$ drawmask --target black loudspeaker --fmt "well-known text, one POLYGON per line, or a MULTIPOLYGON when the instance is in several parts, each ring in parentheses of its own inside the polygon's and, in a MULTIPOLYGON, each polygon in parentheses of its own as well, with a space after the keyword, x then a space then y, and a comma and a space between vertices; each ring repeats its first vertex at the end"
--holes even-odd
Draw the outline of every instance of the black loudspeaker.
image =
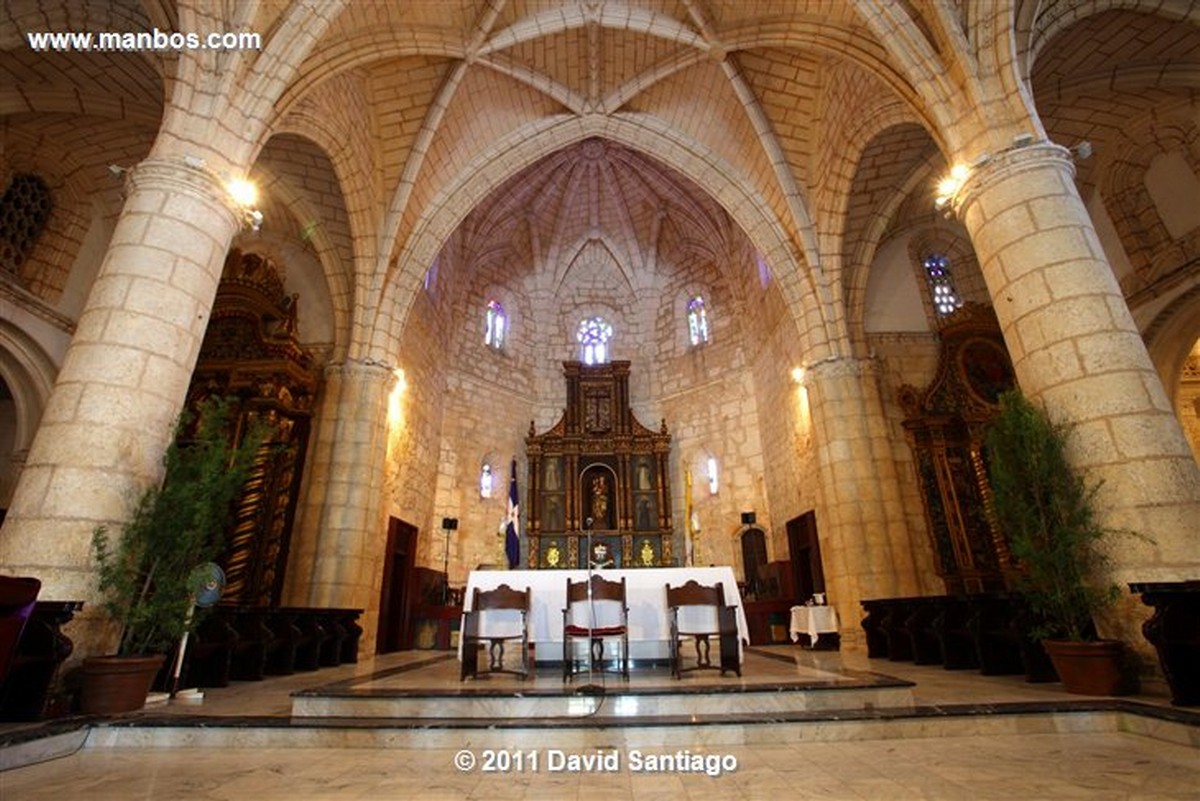
POLYGON ((754 525, 756 522, 756 516, 755 512, 743 512, 741 515, 741 523, 744 525, 754 525))
POLYGON ((443 529, 448 530, 456 530, 458 526, 458 520, 455 518, 445 517, 442 521, 442 525, 443 529))

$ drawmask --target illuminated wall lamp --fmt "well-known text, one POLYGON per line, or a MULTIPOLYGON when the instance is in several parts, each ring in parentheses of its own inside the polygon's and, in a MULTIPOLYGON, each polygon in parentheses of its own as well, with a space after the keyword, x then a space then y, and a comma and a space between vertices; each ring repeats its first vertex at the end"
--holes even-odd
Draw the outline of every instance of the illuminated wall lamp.
POLYGON ((225 184, 226 191, 233 202, 241 211, 243 224, 256 234, 260 230, 263 220, 263 214, 255 207, 258 197, 258 190, 254 183, 246 179, 228 179, 225 184))

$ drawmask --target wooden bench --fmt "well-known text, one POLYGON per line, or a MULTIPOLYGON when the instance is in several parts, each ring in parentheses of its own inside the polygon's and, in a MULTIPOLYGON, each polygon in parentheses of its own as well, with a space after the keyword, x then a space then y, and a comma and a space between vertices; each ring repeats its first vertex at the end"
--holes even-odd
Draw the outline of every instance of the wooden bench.
POLYGON ((977 668, 985 675, 1025 674, 1028 681, 1055 681, 1057 677, 1048 658, 1038 642, 1030 636, 1033 620, 1023 599, 1016 593, 982 593, 957 596, 932 596, 872 599, 861 601, 866 614, 861 625, 867 634, 868 658, 886 658, 892 661, 912 661, 918 664, 941 664, 948 669, 977 668))
POLYGON ((197 647, 190 651, 184 667, 190 686, 226 686, 229 680, 258 681, 269 675, 289 675, 297 671, 314 671, 322 668, 357 662, 362 630, 357 622, 363 610, 342 608, 269 607, 239 605, 218 605, 211 609, 196 632, 197 647))
POLYGON ((1143 635, 1156 649, 1161 671, 1169 686, 1173 704, 1181 706, 1200 705, 1200 579, 1174 582, 1146 582, 1129 584, 1130 591, 1141 596, 1142 602, 1155 610, 1152 615, 1142 626, 1143 635))

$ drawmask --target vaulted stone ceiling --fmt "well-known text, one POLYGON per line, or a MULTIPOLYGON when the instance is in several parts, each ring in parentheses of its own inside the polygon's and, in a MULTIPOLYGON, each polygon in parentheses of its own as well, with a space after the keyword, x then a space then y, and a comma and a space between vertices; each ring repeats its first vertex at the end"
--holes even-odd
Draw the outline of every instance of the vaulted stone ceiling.
POLYGON ((598 245, 620 272, 625 289, 636 294, 642 289, 659 263, 695 262, 721 264, 746 247, 744 235, 731 222, 725 211, 695 184, 648 156, 614 143, 592 138, 554 153, 516 175, 476 207, 463 225, 462 247, 465 258, 477 266, 496 260, 533 269, 544 264, 553 277, 552 293, 586 260, 590 245, 598 245))
MULTIPOLYGON (((969 86, 997 4, 826 0, 441 1, 410 0, 327 5, 331 19, 274 107, 260 163, 274 203, 288 207, 282 227, 299 237, 324 227, 312 241, 345 333, 359 287, 400 286, 399 307, 470 209, 513 197, 505 187, 515 174, 544 187, 585 182, 591 193, 551 192, 538 202, 537 230, 569 240, 599 220, 606 245, 627 257, 632 282, 654 225, 701 249, 727 253, 732 246, 717 205, 794 285, 789 302, 829 289, 850 319, 881 233, 905 226, 904 214, 929 213, 925 198, 943 165, 936 113, 917 92, 918 78, 969 86), (290 172, 282 161, 301 151, 301 138, 323 155, 290 172), (605 139, 607 156, 596 164, 585 158, 587 139, 605 139), (622 209, 604 187, 635 191, 622 209), (570 204, 551 210, 551 196, 570 204)), ((251 29, 268 35, 287 20, 289 2, 208 5, 167 0, 123 0, 83 4, 15 0, 0 12, 4 57, 0 65, 0 104, 12 141, 81 176, 81 196, 113 189, 106 165, 135 162, 155 139, 166 99, 180 87, 178 53, 32 53, 20 33, 39 30, 251 29), (79 116, 90 119, 87 142, 72 139, 79 116)), ((1148 164, 1155 152, 1130 142, 1128 134, 1163 119, 1163 105, 1194 84, 1200 56, 1196 26, 1168 7, 1156 15, 1094 3, 1015 1, 1016 55, 1032 78, 1036 101, 1051 138, 1069 145, 1087 137, 1097 156, 1079 167, 1085 188, 1103 165, 1148 164)), ((1132 178, 1110 190, 1137 193, 1132 178)), ((473 217, 488 218, 494 211, 479 207, 473 217)), ((475 236, 478 253, 493 248, 475 236)))

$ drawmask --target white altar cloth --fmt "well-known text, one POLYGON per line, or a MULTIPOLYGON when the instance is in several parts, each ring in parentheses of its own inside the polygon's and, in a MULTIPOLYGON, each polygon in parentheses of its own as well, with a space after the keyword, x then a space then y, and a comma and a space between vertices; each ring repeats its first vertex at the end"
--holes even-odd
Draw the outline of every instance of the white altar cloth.
POLYGON ((793 642, 799 641, 799 634, 807 634, 810 639, 810 646, 815 647, 821 633, 839 633, 839 621, 836 611, 833 606, 819 605, 791 606, 791 613, 790 634, 793 642))
MULTIPOLYGON (((681 586, 691 579, 708 586, 722 582, 726 605, 735 606, 740 644, 749 644, 749 629, 733 570, 729 567, 671 568, 605 569, 597 572, 610 581, 626 577, 630 649, 632 658, 666 655, 670 629, 666 598, 666 585, 681 586)), ((528 621, 530 642, 534 644, 536 658, 543 660, 560 660, 562 656, 562 610, 565 606, 567 578, 577 582, 587 580, 588 570, 479 570, 470 572, 463 599, 464 612, 470 610, 475 588, 489 590, 505 584, 516 590, 531 589, 531 610, 528 621)), ((516 613, 488 612, 483 624, 498 627, 489 630, 503 632, 508 626, 514 631, 519 630, 516 613)), ((715 630, 715 621, 685 618, 680 623, 698 626, 711 625, 715 630)), ((604 609, 597 609, 597 624, 605 624, 604 609)), ((687 610, 688 615, 697 610, 687 610)))

